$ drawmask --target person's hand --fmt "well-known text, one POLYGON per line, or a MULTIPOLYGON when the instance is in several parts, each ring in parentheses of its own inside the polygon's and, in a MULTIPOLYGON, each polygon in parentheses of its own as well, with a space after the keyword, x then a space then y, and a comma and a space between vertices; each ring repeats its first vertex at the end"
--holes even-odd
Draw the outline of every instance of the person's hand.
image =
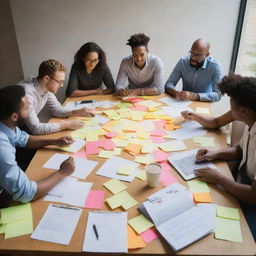
POLYGON ((114 93, 114 90, 110 89, 104 89, 102 93, 103 95, 112 94, 114 93))
POLYGON ((127 97, 129 93, 127 90, 123 89, 119 89, 118 91, 118 95, 120 95, 122 97, 127 97))
POLYGON ((93 117, 94 115, 94 114, 93 110, 89 110, 88 108, 84 107, 82 108, 77 110, 73 110, 72 113, 73 116, 78 116, 89 117, 93 117))
POLYGON ((79 129, 84 127, 84 122, 75 120, 65 120, 62 127, 64 128, 62 129, 69 129, 74 130, 79 129))
POLYGON ((209 161, 217 159, 216 152, 217 151, 213 151, 206 149, 199 149, 196 155, 196 161, 198 162, 209 161))
POLYGON ((75 168, 75 164, 74 159, 73 157, 69 157, 67 160, 63 161, 61 165, 60 164, 60 168, 59 170, 61 173, 62 174, 65 176, 69 176, 70 175, 74 172, 75 168))
POLYGON ((191 93, 187 91, 177 91, 176 94, 176 98, 178 98, 180 100, 186 101, 190 100, 191 96, 191 93))
POLYGON ((216 184, 218 184, 221 178, 222 174, 217 171, 217 169, 209 168, 205 168, 201 169, 198 169, 194 170, 194 174, 198 177, 202 178, 205 182, 216 184))
POLYGON ((95 94, 99 94, 99 95, 103 94, 103 92, 104 90, 100 88, 99 88, 95 90, 95 94))
POLYGON ((141 90, 133 89, 131 90, 127 90, 129 98, 130 97, 136 96, 140 95, 141 90))
POLYGON ((74 141, 72 137, 70 136, 63 136, 65 137, 61 137, 55 140, 55 145, 61 147, 67 146, 73 143, 74 141))
POLYGON ((181 114, 183 118, 187 121, 190 121, 195 120, 195 113, 190 111, 182 111, 181 114))

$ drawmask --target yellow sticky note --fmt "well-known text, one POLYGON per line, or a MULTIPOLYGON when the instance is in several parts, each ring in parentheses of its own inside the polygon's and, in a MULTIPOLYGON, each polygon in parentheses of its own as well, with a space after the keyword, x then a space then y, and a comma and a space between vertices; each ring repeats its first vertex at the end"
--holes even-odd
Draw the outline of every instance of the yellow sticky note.
POLYGON ((135 121, 142 121, 144 118, 144 113, 140 111, 131 111, 131 119, 135 121))
POLYGON ((138 234, 140 234, 150 228, 154 226, 153 223, 150 222, 147 218, 142 215, 140 215, 136 217, 129 220, 128 223, 136 232, 138 234))
POLYGON ((127 140, 117 138, 118 137, 120 136, 118 136, 115 138, 111 140, 115 143, 115 145, 118 147, 127 147, 129 143, 129 141, 127 140))
POLYGON ((104 183, 103 182, 103 186, 104 186, 114 194, 116 194, 128 188, 127 187, 127 186, 117 179, 112 179, 108 181, 104 183))
POLYGON ((0 234, 6 233, 5 232, 5 226, 7 225, 0 224, 0 234))
POLYGON ((98 134, 94 132, 89 132, 91 133, 87 132, 85 138, 86 136, 86 141, 97 141, 99 139, 98 134))
POLYGON ((23 235, 30 234, 33 232, 33 223, 32 218, 28 218, 6 224, 5 229, 5 239, 19 236, 23 235))
POLYGON ((149 164, 155 161, 153 156, 149 155, 145 155, 147 156, 137 156, 134 161, 138 163, 145 164, 149 164))
POLYGON ((201 147, 213 147, 215 146, 214 139, 215 138, 209 137, 196 136, 194 137, 193 138, 194 143, 198 144, 201 147))
POLYGON ((183 141, 179 140, 172 140, 172 141, 164 143, 160 143, 159 145, 160 149, 161 149, 166 152, 176 151, 185 150, 186 148, 185 143, 184 145, 183 141))
POLYGON ((110 158, 114 156, 122 154, 121 153, 121 148, 115 148, 113 151, 101 150, 98 156, 98 157, 105 158, 110 158))
POLYGON ((210 114, 209 108, 197 107, 196 108, 196 112, 200 114, 210 114))
POLYGON ((193 193, 194 198, 195 202, 200 203, 212 203, 212 199, 209 192, 206 192, 202 193, 193 193))
POLYGON ((129 154, 134 155, 140 154, 141 149, 141 145, 139 144, 129 143, 127 147, 125 148, 125 152, 126 150, 129 154))
POLYGON ((117 172, 117 174, 121 175, 128 176, 130 175, 132 170, 134 169, 134 166, 124 165, 125 166, 121 166, 117 172))
POLYGON ((148 109, 149 112, 154 112, 159 110, 160 109, 154 106, 149 106, 148 109))
POLYGON ((140 105, 143 105, 149 107, 157 107, 163 105, 161 103, 150 100, 146 100, 141 102, 140 101, 140 105))
POLYGON ((148 143, 147 143, 143 145, 142 146, 141 153, 150 153, 155 150, 156 150, 156 145, 150 142, 148 143))
POLYGON ((192 180, 187 182, 190 190, 193 193, 197 193, 210 192, 210 190, 206 182, 199 180, 192 180))
POLYGON ((145 113, 144 118, 145 119, 158 119, 159 117, 159 116, 149 112, 147 113, 145 113))
POLYGON ((138 235, 136 233, 128 224, 127 226, 127 233, 128 245, 128 249, 132 249, 141 248, 145 247, 146 245, 142 238, 138 235))
POLYGON ((146 172, 147 171, 138 169, 138 171, 136 175, 137 178, 143 181, 147 180, 146 179, 146 172))
POLYGON ((231 219, 240 220, 239 210, 237 208, 225 207, 221 206, 217 206, 217 216, 220 217, 231 219))
POLYGON ((227 219, 218 217, 216 217, 216 221, 215 236, 216 239, 220 239, 235 242, 243 242, 242 236, 241 232, 240 221, 231 219, 227 219))

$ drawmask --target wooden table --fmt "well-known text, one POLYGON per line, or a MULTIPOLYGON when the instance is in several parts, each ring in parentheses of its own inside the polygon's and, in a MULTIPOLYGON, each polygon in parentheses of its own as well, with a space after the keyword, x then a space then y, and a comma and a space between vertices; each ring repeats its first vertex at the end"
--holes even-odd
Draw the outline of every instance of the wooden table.
MULTIPOLYGON (((213 233, 207 236, 177 253, 183 255, 255 255, 256 249, 255 243, 239 205, 235 198, 216 186, 209 185, 213 202, 223 206, 239 208, 241 219, 241 226, 243 243, 236 243, 215 239, 213 233)), ((90 210, 84 209, 81 216, 70 243, 68 246, 31 239, 30 235, 4 240, 2 234, 0 237, 0 254, 25 255, 89 255, 90 253, 82 252, 82 247, 87 219, 87 215, 90 210)), ((45 148, 39 150, 31 162, 26 173, 33 180, 40 180, 53 172, 42 167, 45 162, 58 150, 55 149, 45 148)), ((169 255, 174 254, 169 245, 165 242, 163 238, 159 238, 146 245, 143 249, 129 250, 129 254, 138 255, 169 255)), ((159 190, 162 186, 158 188, 149 188, 145 183, 136 178, 130 183, 125 183, 128 187, 127 192, 140 202, 146 201, 147 196, 159 190)), ((31 203, 32 207, 34 228, 36 227, 47 208, 49 203, 41 199, 31 203)), ((105 189, 102 184, 110 179, 108 178, 95 175, 96 169, 87 177, 86 182, 93 182, 92 190, 106 190, 105 198, 112 196, 112 193, 105 189)), ((210 136, 215 138, 216 149, 226 147, 226 136, 219 130, 210 130, 206 136, 210 136)), ((220 170, 228 176, 232 177, 226 163, 221 161, 214 162, 220 170)), ((113 96, 93 96, 87 97, 87 99, 102 100, 118 100, 113 96)), ((128 210, 128 220, 139 214, 136 206, 128 210)), ((90 155, 87 159, 98 161, 97 169, 107 160, 90 155)), ((45 136, 46 137, 57 138, 65 134, 69 134, 71 131, 65 131, 45 136)), ((172 167, 171 174, 175 176, 181 184, 186 185, 186 183, 172 167)), ((196 106, 203 107, 209 107, 209 103, 199 102, 193 102, 190 107, 195 108, 196 106)), ((188 149, 196 147, 191 138, 184 141, 188 149)), ((122 153, 122 157, 132 160, 135 158, 126 153, 122 153)), ((107 211, 111 210, 105 203, 102 210, 107 211)), ((80 100, 84 98, 69 99, 72 100, 80 100)), ((163 97, 163 95, 155 97, 156 98, 163 97)), ((115 211, 121 211, 120 207, 115 211)), ((90 254, 93 255, 103 255, 99 254, 90 254)))

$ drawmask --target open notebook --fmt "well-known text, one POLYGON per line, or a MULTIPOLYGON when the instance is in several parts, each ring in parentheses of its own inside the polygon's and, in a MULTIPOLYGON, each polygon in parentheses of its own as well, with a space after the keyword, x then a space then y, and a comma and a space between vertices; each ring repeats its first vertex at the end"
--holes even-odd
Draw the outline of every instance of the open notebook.
POLYGON ((183 190, 170 197, 170 195, 162 196, 160 200, 159 197, 154 197, 149 200, 145 201, 139 208, 142 213, 146 213, 146 218, 148 215, 154 223, 157 229, 165 239, 170 245, 175 252, 200 239, 205 236, 214 231, 215 226, 212 220, 213 217, 205 211, 203 211, 200 207, 196 206, 193 200, 193 196, 191 192, 187 190, 183 190))
POLYGON ((213 164, 209 162, 197 163, 196 162, 196 154, 198 150, 199 149, 194 149, 184 152, 183 152, 172 154, 168 157, 168 160, 172 165, 180 174, 185 180, 188 180, 196 177, 195 173, 194 175, 194 171, 195 169, 208 168, 212 168, 217 169, 217 167, 213 164))

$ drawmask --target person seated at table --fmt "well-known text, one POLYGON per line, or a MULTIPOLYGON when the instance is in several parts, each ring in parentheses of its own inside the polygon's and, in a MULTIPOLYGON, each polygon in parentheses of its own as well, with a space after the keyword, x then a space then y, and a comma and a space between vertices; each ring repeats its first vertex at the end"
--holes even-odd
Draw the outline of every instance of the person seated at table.
POLYGON ((37 182, 30 180, 17 164, 15 157, 15 147, 23 147, 38 148, 48 145, 65 146, 69 145, 73 142, 72 138, 68 136, 55 139, 46 139, 35 136, 29 135, 24 131, 22 131, 16 126, 25 120, 29 114, 29 102, 23 87, 18 85, 3 87, 0 91, 0 146, 0 208, 7 207, 11 200, 13 200, 24 203, 37 199, 47 194, 49 190, 66 177, 72 174, 75 168, 74 161, 72 157, 62 163, 58 172, 55 172, 49 176, 37 182))
POLYGON ((133 34, 128 40, 127 45, 131 46, 132 55, 126 57, 122 60, 117 78, 116 85, 116 93, 122 97, 128 96, 143 95, 158 95, 164 92, 163 83, 163 71, 164 69, 163 64, 160 58, 153 55, 149 54, 148 45, 150 38, 144 34, 133 34), (126 85, 126 80, 128 76, 128 88, 126 85))
POLYGON ((106 62, 106 57, 105 53, 96 43, 92 42, 88 42, 79 49, 75 55, 69 78, 69 80, 66 92, 66 97, 78 97, 90 95, 101 94, 110 94, 114 92, 114 81, 110 70, 106 62), (103 81, 107 89, 102 89, 102 83, 103 81))
POLYGON ((191 111, 182 111, 181 114, 184 117, 185 121, 195 121, 199 123, 203 126, 210 129, 217 129, 230 123, 236 120, 233 117, 232 112, 231 110, 227 112, 220 116, 215 118, 211 117, 207 117, 203 116, 191 111))
POLYGON ((39 121, 38 115, 42 108, 46 105, 52 114, 54 116, 63 118, 73 116, 93 116, 93 113, 88 111, 85 107, 77 110, 72 110, 68 108, 63 107, 57 99, 55 95, 60 87, 63 87, 65 76, 66 69, 59 61, 51 59, 48 60, 44 61, 40 64, 37 78, 35 77, 31 77, 25 80, 18 83, 18 85, 22 85, 25 89, 29 102, 29 114, 25 121, 26 129, 29 133, 34 134, 47 134, 56 132, 67 129, 76 129, 81 128, 85 125, 83 122, 75 120, 63 120, 59 122, 44 123, 39 121))
POLYGON ((218 82, 222 79, 222 73, 220 65, 215 59, 209 56, 210 43, 204 39, 200 38, 195 41, 192 46, 188 56, 181 58, 173 70, 165 84, 165 91, 169 94, 177 99, 181 100, 204 101, 211 101, 209 102, 218 101, 221 99, 221 94, 217 87, 218 82), (181 77, 183 85, 182 91, 175 90, 175 88, 181 77))
POLYGON ((233 174, 236 180, 231 179, 220 172, 210 168, 207 169, 195 170, 195 174, 207 182, 217 184, 223 187, 228 192, 237 197, 239 200, 245 216, 255 240, 256 240, 256 153, 255 155, 256 146, 256 78, 252 77, 243 77, 239 75, 231 75, 223 78, 219 85, 221 92, 230 96, 231 109, 234 119, 244 122, 248 126, 244 129, 244 133, 238 145, 230 148, 214 151, 206 149, 200 149, 197 153, 196 158, 198 162, 206 161, 210 161, 218 159, 229 161, 232 160, 239 160, 240 164, 233 174))

